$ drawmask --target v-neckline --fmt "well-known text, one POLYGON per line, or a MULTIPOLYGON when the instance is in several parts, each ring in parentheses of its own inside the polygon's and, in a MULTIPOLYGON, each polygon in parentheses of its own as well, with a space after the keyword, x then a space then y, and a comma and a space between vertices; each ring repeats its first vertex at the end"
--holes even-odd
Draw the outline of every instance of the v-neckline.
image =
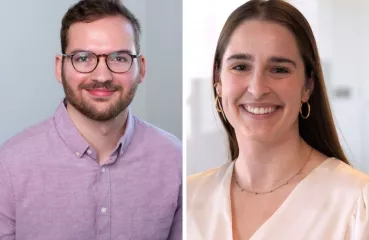
MULTIPOLYGON (((298 183, 287 197, 272 215, 253 233, 249 239, 250 240, 256 240, 261 239, 260 236, 268 227, 278 216, 282 214, 286 207, 290 206, 290 202, 293 202, 296 197, 301 190, 309 181, 312 177, 318 173, 321 168, 329 162, 333 158, 327 158, 318 165, 307 175, 298 183)), ((234 172, 234 168, 235 166, 234 161, 230 167, 231 172, 229 180, 227 184, 227 188, 226 190, 228 194, 227 203, 228 212, 230 213, 231 229, 231 233, 232 235, 230 239, 233 239, 233 223, 232 218, 231 195, 231 184, 234 172)))

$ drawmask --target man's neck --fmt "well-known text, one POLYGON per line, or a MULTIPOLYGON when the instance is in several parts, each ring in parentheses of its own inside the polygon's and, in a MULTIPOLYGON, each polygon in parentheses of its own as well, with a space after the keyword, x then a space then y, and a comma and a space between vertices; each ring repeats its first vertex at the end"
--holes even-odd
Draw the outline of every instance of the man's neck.
POLYGON ((118 142, 124 134, 126 126, 128 115, 128 109, 125 110, 115 118, 111 120, 103 122, 96 121, 91 119, 87 117, 82 114, 72 106, 68 104, 67 111, 74 124, 80 133, 90 145, 97 153, 98 159, 101 165, 108 160, 109 157, 116 147, 118 142))

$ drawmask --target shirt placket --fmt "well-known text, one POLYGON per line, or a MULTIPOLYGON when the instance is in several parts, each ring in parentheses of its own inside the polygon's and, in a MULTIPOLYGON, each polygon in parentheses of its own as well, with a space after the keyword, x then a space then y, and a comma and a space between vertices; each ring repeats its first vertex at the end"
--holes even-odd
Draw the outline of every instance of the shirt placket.
POLYGON ((100 169, 100 173, 98 185, 99 185, 98 199, 97 220, 96 219, 97 227, 97 232, 98 240, 111 240, 111 230, 110 232, 111 226, 111 189, 110 170, 108 166, 102 166, 100 169))

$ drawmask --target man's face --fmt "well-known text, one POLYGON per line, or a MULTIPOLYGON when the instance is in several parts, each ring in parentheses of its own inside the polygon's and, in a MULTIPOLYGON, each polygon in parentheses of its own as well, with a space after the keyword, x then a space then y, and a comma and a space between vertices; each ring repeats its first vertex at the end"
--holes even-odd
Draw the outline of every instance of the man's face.
MULTIPOLYGON (((131 67, 125 73, 115 73, 110 70, 107 65, 104 56, 100 57, 98 64, 92 72, 86 73, 81 73, 74 68, 72 62, 72 58, 68 57, 64 57, 64 64, 61 56, 57 56, 56 67, 56 73, 58 80, 62 83, 66 96, 69 107, 73 107, 81 113, 91 119, 98 121, 108 121, 113 119, 126 110, 134 97, 138 84, 141 83, 145 75, 145 61, 143 57, 133 58, 131 67)), ((107 17, 90 23, 76 23, 71 26, 68 33, 68 45, 66 50, 66 54, 73 54, 77 52, 91 52, 95 54, 108 54, 120 51, 125 51, 134 55, 137 54, 135 47, 134 31, 131 23, 123 17, 117 16, 107 17)), ((91 61, 87 54, 83 54, 73 60, 76 66, 76 59, 81 62, 91 61)), ((122 58, 109 58, 108 61, 114 64, 114 60, 122 58)))

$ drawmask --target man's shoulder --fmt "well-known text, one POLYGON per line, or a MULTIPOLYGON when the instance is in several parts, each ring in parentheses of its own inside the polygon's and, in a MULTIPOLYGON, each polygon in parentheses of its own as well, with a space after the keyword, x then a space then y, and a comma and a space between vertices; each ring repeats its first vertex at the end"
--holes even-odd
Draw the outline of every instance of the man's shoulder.
POLYGON ((135 124, 135 131, 143 141, 147 142, 149 141, 151 145, 154 145, 158 147, 164 146, 167 147, 174 149, 172 150, 182 151, 182 143, 177 137, 161 128, 154 125, 135 116, 133 116, 133 117, 135 124))
POLYGON ((28 127, 22 131, 16 134, 3 143, 0 147, 0 162, 4 161, 10 158, 16 158, 20 155, 30 154, 28 153, 33 152, 38 148, 46 148, 43 143, 47 142, 47 136, 50 129, 53 125, 53 118, 48 119, 28 127))
POLYGON ((158 171, 165 171, 164 175, 169 174, 173 171, 169 170, 173 167, 178 170, 174 171, 178 174, 178 178, 180 182, 182 178, 182 143, 177 137, 170 133, 160 128, 137 117, 133 117, 134 121, 134 135, 133 140, 132 149, 140 152, 145 159, 150 158, 150 163, 158 166, 158 171))

